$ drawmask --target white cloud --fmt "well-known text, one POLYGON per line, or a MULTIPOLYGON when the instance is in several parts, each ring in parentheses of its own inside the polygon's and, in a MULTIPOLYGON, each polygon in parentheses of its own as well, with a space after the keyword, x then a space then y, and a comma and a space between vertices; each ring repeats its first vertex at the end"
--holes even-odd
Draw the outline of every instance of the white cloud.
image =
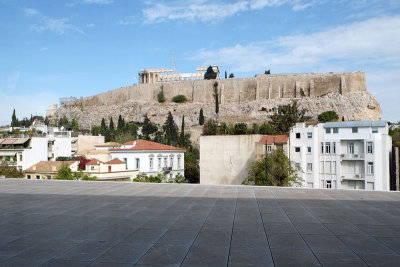
POLYGON ((44 51, 43 52, 48 50, 48 47, 42 47, 41 46, 40 51, 44 51))
POLYGON ((68 23, 69 19, 67 18, 62 18, 60 19, 42 16, 40 20, 40 24, 32 25, 31 28, 36 31, 38 32, 49 31, 55 32, 57 34, 62 35, 68 32, 73 31, 77 32, 81 34, 85 34, 85 32, 78 27, 72 24, 68 23))
POLYGON ((40 14, 36 9, 32 8, 24 8, 24 11, 25 15, 31 17, 31 16, 35 16, 40 14))
POLYGON ((211 22, 220 21, 233 16, 242 12, 253 10, 259 10, 268 7, 270 8, 277 7, 287 4, 291 6, 294 11, 302 10, 313 5, 315 1, 305 0, 245 0, 221 2, 206 0, 199 0, 189 2, 185 1, 171 1, 167 3, 149 1, 145 3, 152 6, 142 10, 142 14, 144 18, 144 24, 157 23, 169 20, 182 20, 193 21, 198 20, 204 22, 211 22))
POLYGON ((229 47, 223 47, 216 51, 204 50, 199 51, 194 58, 203 60, 205 62, 216 62, 227 65, 235 71, 245 72, 258 71, 265 66, 280 71, 287 71, 303 69, 307 69, 315 71, 315 68, 322 68, 328 64, 334 66, 340 64, 330 64, 330 62, 335 61, 352 65, 363 65, 371 63, 376 64, 385 64, 398 65, 400 61, 400 22, 400 16, 389 16, 385 17, 370 19, 365 21, 337 27, 320 32, 305 35, 285 36, 272 40, 267 40, 262 42, 243 45, 239 44, 229 47))
POLYGON ((136 24, 138 20, 136 16, 129 16, 124 18, 123 18, 118 21, 117 24, 124 25, 129 25, 136 24))
POLYGON ((95 24, 93 23, 87 23, 86 26, 87 28, 91 28, 95 26, 95 24))

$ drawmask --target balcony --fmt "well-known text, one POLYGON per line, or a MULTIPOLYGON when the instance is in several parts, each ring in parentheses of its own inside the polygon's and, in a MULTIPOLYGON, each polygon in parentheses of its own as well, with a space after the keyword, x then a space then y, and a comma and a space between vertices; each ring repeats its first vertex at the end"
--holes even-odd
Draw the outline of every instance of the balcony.
POLYGON ((365 174, 342 174, 341 179, 344 180, 364 180, 365 178, 365 174))
POLYGON ((340 157, 342 160, 364 160, 365 158, 365 154, 363 153, 359 153, 357 154, 341 154, 340 157))
POLYGON ((172 167, 164 167, 163 166, 162 171, 168 173, 171 171, 172 171, 172 167))

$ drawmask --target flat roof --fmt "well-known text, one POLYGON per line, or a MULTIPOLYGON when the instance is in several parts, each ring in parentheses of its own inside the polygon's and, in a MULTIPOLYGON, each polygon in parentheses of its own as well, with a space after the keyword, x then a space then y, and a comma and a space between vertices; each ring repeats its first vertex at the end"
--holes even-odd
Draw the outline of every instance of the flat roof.
POLYGON ((384 127, 387 125, 387 121, 381 120, 377 120, 379 121, 354 121, 334 122, 327 122, 324 124, 324 128, 330 128, 335 127, 342 128, 361 127, 384 127))

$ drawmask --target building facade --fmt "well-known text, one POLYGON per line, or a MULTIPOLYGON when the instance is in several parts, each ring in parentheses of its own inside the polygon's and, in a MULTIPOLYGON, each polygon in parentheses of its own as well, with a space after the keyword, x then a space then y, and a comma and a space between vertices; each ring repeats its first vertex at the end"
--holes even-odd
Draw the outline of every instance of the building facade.
POLYGON ((126 170, 136 170, 140 173, 143 173, 149 176, 152 175, 154 176, 160 173, 165 174, 168 180, 172 180, 178 175, 184 176, 184 157, 185 149, 161 144, 154 142, 143 140, 138 140, 125 143, 118 149, 110 149, 111 159, 118 159, 126 163, 126 170))
POLYGON ((312 188, 360 189, 390 191, 390 180, 389 157, 392 145, 391 138, 388 134, 388 124, 384 121, 349 121, 347 122, 335 122, 321 123, 314 126, 308 126, 304 123, 298 123, 291 129, 290 136, 290 160, 300 169, 299 174, 302 180, 302 186, 312 188))

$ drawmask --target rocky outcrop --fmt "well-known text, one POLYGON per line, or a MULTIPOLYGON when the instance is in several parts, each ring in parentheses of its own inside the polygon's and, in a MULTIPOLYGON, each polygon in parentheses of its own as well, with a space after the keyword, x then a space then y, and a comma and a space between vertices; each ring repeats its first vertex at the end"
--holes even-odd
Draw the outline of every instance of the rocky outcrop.
MULTIPOLYGON (((252 123, 261 123, 268 120, 268 116, 272 115, 276 107, 287 104, 294 100, 298 101, 299 106, 307 110, 307 115, 311 116, 315 118, 321 113, 325 111, 334 110, 346 120, 377 120, 381 119, 381 109, 375 98, 367 91, 361 91, 357 92, 352 92, 345 95, 337 93, 329 93, 323 96, 315 97, 287 98, 265 99, 233 104, 221 104, 218 116, 219 120, 229 123, 241 122, 252 123)), ((84 98, 76 101, 64 104, 59 108, 51 119, 54 121, 64 116, 70 119, 74 118, 78 120, 80 128, 84 128, 88 129, 91 125, 100 125, 101 119, 113 117, 114 122, 116 122, 120 113, 125 121, 142 122, 144 114, 147 114, 151 121, 162 126, 170 110, 177 124, 180 125, 182 115, 185 115, 185 122, 187 126, 194 126, 198 125, 199 110, 203 108, 205 118, 217 118, 215 111, 215 103, 206 104, 193 102, 180 104, 174 103, 165 103, 161 104, 157 102, 140 100, 129 99, 111 104, 99 104, 93 105, 86 103, 84 98)))

